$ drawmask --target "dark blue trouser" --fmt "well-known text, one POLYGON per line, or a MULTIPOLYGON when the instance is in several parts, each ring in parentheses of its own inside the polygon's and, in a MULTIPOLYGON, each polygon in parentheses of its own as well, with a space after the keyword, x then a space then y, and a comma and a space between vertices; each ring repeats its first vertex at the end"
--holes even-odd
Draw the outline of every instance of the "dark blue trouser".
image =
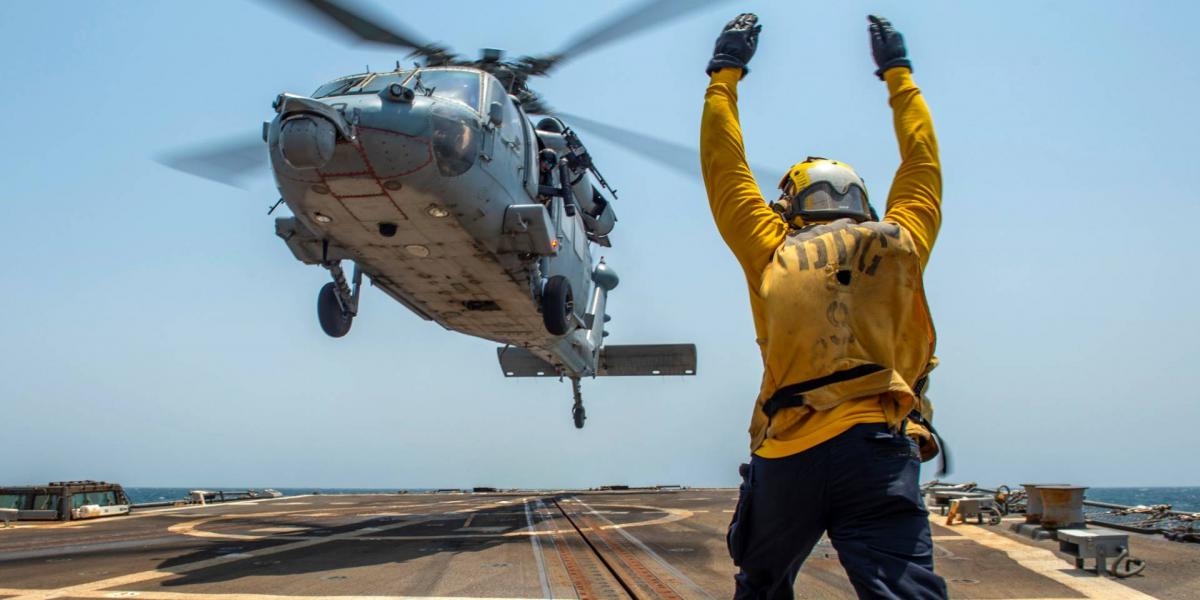
POLYGON ((754 456, 745 475, 729 539, 730 551, 741 570, 737 575, 735 599, 790 599, 799 569, 823 533, 827 532, 839 558, 860 598, 913 599, 946 599, 945 581, 933 572, 932 545, 927 511, 921 501, 918 482, 919 460, 915 443, 901 433, 891 433, 884 424, 861 424, 824 443, 800 453, 775 460, 754 456))

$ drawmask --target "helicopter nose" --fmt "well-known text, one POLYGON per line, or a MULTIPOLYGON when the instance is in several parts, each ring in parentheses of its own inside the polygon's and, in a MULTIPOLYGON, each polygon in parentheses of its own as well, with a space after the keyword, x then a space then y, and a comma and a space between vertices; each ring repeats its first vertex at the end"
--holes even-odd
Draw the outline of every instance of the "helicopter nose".
POLYGON ((281 153, 288 164, 297 169, 311 169, 324 167, 334 155, 337 131, 333 123, 326 119, 312 114, 288 118, 281 126, 279 140, 281 153))

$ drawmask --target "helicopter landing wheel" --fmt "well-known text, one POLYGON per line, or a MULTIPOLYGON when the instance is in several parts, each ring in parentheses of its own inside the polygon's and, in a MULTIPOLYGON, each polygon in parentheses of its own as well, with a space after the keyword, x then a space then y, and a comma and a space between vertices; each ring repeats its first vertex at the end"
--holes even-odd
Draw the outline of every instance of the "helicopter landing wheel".
POLYGON ((338 338, 345 336, 350 330, 353 319, 353 315, 344 310, 338 298, 336 284, 331 282, 325 284, 319 292, 317 305, 318 311, 318 317, 322 330, 331 337, 338 338))
POLYGON ((570 326, 570 318, 573 311, 573 295, 569 281, 564 276, 556 275, 548 280, 542 291, 541 306, 544 324, 548 332, 557 336, 566 334, 570 326))
POLYGON ((572 408, 572 413, 574 424, 577 429, 581 429, 584 427, 584 423, 586 419, 586 411, 582 405, 577 405, 572 408))

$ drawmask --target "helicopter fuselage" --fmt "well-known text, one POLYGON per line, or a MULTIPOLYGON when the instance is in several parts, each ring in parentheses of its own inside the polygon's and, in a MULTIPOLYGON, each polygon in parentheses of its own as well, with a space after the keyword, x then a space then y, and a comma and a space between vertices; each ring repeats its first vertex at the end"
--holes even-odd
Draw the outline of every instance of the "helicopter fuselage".
POLYGON ((351 86, 316 99, 285 94, 276 101, 277 117, 264 129, 277 188, 294 216, 277 219, 276 230, 301 262, 328 266, 350 259, 372 284, 417 314, 448 329, 528 350, 557 369, 559 374, 574 377, 594 375, 603 335, 605 293, 616 284, 615 274, 593 264, 588 224, 572 198, 545 194, 547 181, 538 167, 539 132, 495 77, 476 68, 447 67, 344 78, 351 86), (545 281, 556 274, 566 278, 573 294, 569 331, 558 336, 547 331, 538 301, 545 281))

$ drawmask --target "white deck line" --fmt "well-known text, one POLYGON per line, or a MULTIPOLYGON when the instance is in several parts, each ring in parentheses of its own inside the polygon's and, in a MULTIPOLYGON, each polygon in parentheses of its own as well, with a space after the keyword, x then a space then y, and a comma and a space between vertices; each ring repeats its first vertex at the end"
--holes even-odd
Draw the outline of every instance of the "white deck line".
MULTIPOLYGON (((1093 600, 1155 600, 1155 598, 1118 582, 1106 576, 1096 576, 1088 572, 1081 572, 1048 549, 1029 545, 990 531, 985 526, 967 524, 953 527, 961 535, 981 545, 1003 552, 1022 567, 1063 585, 1093 600)), ((945 519, 932 514, 929 519, 934 522, 945 519)))
MULTIPOLYGON (((529 536, 538 572, 540 586, 544 598, 553 598, 552 592, 549 583, 546 568, 543 557, 539 536, 533 535, 529 536)), ((536 529, 529 503, 529 498, 522 498, 528 529, 532 534, 536 529)))
MULTIPOLYGON (((274 598, 311 598, 306 596, 280 596, 245 594, 195 594, 159 592, 118 592, 111 589, 186 573, 218 565, 300 549, 339 540, 354 538, 362 533, 359 529, 348 532, 253 550, 249 552, 223 556, 181 564, 167 569, 155 569, 127 574, 56 589, 26 590, 8 600, 42 600, 65 597, 93 597, 104 598, 137 597, 153 598, 165 600, 210 597, 228 600, 249 599, 270 600, 274 598)), ((418 519, 380 528, 379 531, 398 529, 425 522, 431 519, 418 519)), ((499 504, 492 503, 479 506, 476 510, 484 510, 499 504)), ((343 596, 338 598, 371 598, 367 596, 343 596)))

